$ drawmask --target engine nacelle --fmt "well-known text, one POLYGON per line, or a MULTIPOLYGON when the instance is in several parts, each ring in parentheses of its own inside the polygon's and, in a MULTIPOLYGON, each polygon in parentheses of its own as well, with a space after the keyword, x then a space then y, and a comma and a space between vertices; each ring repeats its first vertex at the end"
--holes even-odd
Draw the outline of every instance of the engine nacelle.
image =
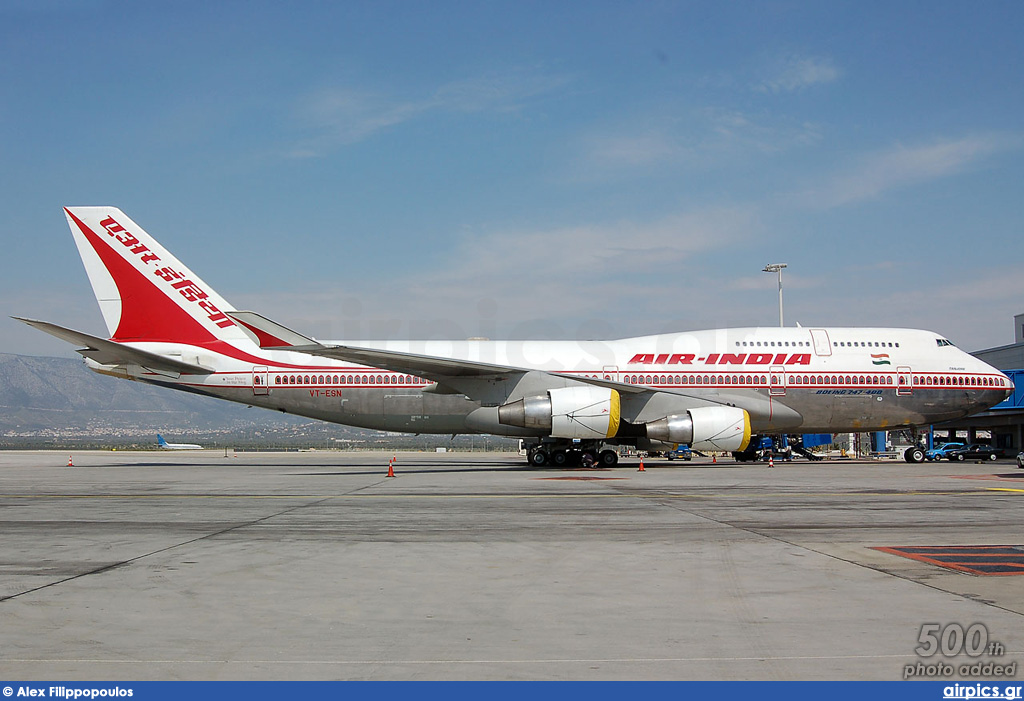
POLYGON ((616 390, 599 387, 587 386, 561 388, 548 390, 546 394, 524 398, 498 407, 498 419, 501 424, 548 431, 550 436, 565 438, 594 439, 609 438, 617 434, 620 418, 620 397, 616 390))
POLYGON ((751 431, 749 414, 745 410, 734 407, 699 407, 689 410, 684 414, 674 414, 646 424, 647 437, 654 440, 684 444, 698 450, 729 451, 743 451, 750 441, 751 431))

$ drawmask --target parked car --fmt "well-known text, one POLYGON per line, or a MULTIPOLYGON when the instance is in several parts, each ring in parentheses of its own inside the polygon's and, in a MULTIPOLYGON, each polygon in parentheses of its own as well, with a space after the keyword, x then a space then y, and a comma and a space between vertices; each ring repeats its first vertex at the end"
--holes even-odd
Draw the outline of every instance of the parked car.
POLYGON ((1024 469, 1024 451, 1018 453, 1016 460, 1019 469, 1024 469))
POLYGON ((1001 449, 993 448, 983 444, 971 444, 963 448, 955 450, 949 452, 947 456, 951 461, 980 460, 988 460, 993 461, 1004 456, 1004 451, 1001 449))
POLYGON ((949 442, 929 450, 925 451, 925 458, 930 461, 934 461, 949 458, 948 452, 966 447, 963 442, 949 442))

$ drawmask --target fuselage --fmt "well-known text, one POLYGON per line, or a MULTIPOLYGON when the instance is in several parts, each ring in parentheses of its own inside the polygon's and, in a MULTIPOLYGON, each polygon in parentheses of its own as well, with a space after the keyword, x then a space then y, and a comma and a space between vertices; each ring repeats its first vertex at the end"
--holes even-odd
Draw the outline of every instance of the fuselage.
MULTIPOLYGON (((606 341, 347 341, 360 347, 487 363, 554 374, 572 384, 573 378, 597 379, 622 385, 625 420, 644 420, 645 404, 629 401, 629 387, 654 389, 671 404, 672 396, 746 408, 755 432, 829 432, 871 430, 920 425, 962 417, 994 405, 1008 396, 1013 386, 1004 374, 929 331, 885 328, 734 328, 667 334, 606 341)), ((209 374, 173 377, 134 366, 105 366, 89 361, 97 371, 328 421, 367 428, 422 433, 486 432, 525 435, 522 430, 484 425, 468 417, 477 409, 502 402, 474 400, 416 376, 290 351, 278 351, 220 341, 206 346, 140 342, 136 347, 217 369, 209 374)))

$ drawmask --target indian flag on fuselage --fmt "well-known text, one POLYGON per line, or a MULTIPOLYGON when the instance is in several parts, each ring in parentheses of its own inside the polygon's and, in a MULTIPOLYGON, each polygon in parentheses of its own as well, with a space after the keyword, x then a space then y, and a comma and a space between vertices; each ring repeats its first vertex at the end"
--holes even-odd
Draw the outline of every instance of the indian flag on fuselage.
POLYGON ((873 365, 879 366, 880 365, 890 365, 889 355, 885 353, 879 354, 871 354, 872 361, 873 365))

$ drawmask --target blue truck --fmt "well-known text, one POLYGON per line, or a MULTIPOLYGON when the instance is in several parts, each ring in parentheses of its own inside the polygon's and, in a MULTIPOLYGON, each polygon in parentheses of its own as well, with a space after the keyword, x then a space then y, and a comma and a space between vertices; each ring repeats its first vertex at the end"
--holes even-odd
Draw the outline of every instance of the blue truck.
POLYGON ((674 450, 666 452, 665 456, 669 460, 679 459, 684 460, 692 460, 693 452, 687 445, 678 445, 674 450))

